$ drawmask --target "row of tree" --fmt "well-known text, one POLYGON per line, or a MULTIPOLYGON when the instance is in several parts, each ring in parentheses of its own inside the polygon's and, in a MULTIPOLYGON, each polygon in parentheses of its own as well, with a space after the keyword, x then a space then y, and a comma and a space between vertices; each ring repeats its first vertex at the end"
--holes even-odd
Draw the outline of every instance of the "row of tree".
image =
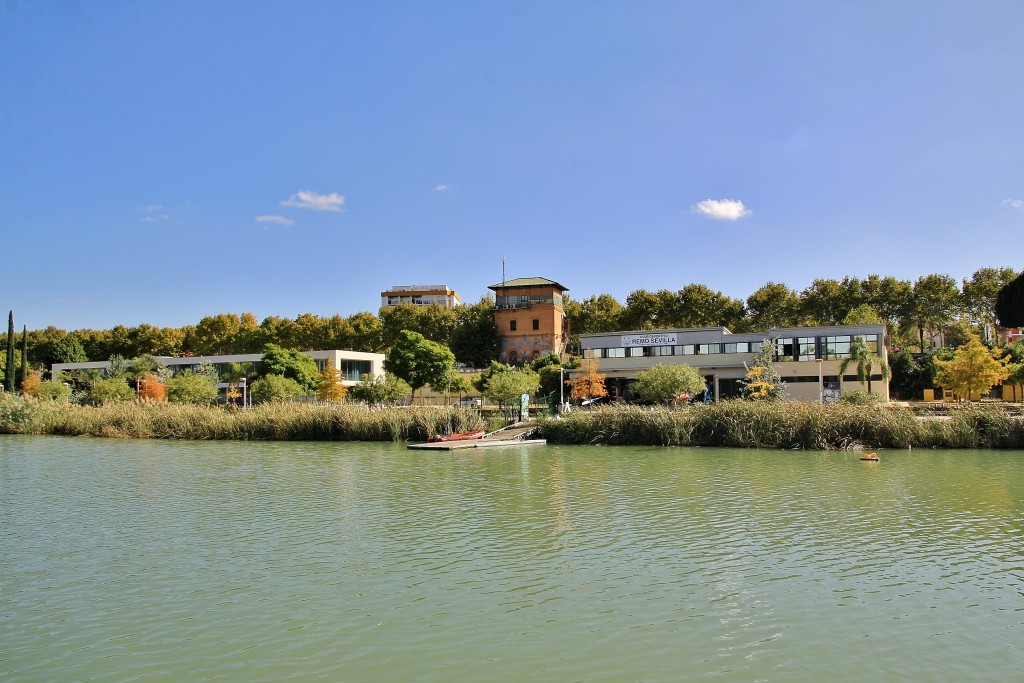
POLYGON ((923 352, 927 337, 941 335, 950 324, 958 321, 983 330, 991 330, 997 323, 997 294, 1020 275, 1015 269, 1005 268, 981 268, 959 284, 950 276, 942 274, 924 275, 913 282, 870 274, 867 278, 817 279, 799 293, 781 283, 769 282, 743 300, 729 297, 700 284, 690 284, 677 291, 663 290, 652 292, 643 289, 632 292, 623 305, 607 293, 566 304, 567 315, 576 334, 621 330, 724 326, 735 332, 767 330, 771 327, 876 323, 887 323, 891 336, 912 339, 923 352))
MULTIPOLYGON (((818 279, 800 292, 770 281, 745 299, 734 299, 700 284, 689 284, 678 290, 634 290, 623 304, 607 293, 578 300, 566 297, 565 308, 570 341, 581 334, 621 330, 721 326, 737 331, 759 331, 774 327, 886 322, 896 346, 918 346, 922 353, 933 337, 942 345, 952 325, 969 326, 983 332, 995 326, 997 294, 1019 275, 1013 268, 982 268, 960 284, 946 274, 920 276, 915 282, 873 275, 866 278, 818 279)), ((114 356, 204 356, 239 353, 260 353, 270 344, 301 350, 340 348, 372 352, 390 352, 404 331, 417 332, 425 339, 449 348, 458 363, 482 368, 499 355, 500 337, 493 318, 493 299, 486 295, 480 301, 451 310, 438 306, 403 305, 383 308, 376 315, 366 312, 325 317, 306 313, 293 319, 271 316, 259 321, 250 313, 212 315, 186 327, 119 326, 106 330, 81 329, 69 333, 56 327, 24 332, 24 352, 34 365, 48 367, 56 362, 104 360, 114 356)), ((13 335, 12 326, 6 338, 9 357, 13 335)))

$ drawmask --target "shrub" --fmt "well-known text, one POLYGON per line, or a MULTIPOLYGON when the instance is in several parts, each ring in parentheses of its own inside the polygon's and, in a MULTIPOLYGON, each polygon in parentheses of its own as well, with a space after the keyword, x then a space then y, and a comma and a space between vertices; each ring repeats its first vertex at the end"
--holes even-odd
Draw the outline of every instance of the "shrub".
POLYGON ((131 387, 122 378, 116 377, 108 379, 102 379, 94 381, 89 394, 89 400, 94 405, 105 405, 132 400, 136 396, 131 387))
POLYGON ((251 390, 252 399, 256 403, 287 402, 304 394, 303 389, 297 381, 291 378, 278 375, 268 375, 253 383, 251 390))
POLYGON ((859 390, 852 390, 841 393, 840 403, 855 405, 880 405, 883 401, 881 396, 877 394, 868 394, 859 390))
POLYGON ((209 404, 217 398, 218 388, 207 376, 186 371, 169 380, 166 386, 166 392, 167 400, 174 403, 209 404))
POLYGON ((43 382, 39 385, 37 396, 42 400, 47 400, 67 403, 71 397, 72 392, 69 385, 59 382, 43 382))

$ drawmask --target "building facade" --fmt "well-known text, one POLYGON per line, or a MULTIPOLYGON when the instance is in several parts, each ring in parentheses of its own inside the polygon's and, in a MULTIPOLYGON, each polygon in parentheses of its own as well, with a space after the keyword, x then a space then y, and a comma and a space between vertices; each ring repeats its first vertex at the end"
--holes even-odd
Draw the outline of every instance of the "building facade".
POLYGON ((426 306, 436 304, 451 309, 462 304, 458 294, 446 285, 397 285, 388 290, 381 293, 381 307, 396 306, 402 304, 409 304, 426 306))
POLYGON ((840 379, 840 366, 849 356, 850 345, 855 337, 862 337, 879 358, 872 371, 870 391, 888 401, 888 383, 882 378, 881 363, 888 363, 885 325, 868 325, 783 328, 772 328, 765 332, 734 334, 724 327, 618 332, 581 335, 582 356, 598 361, 599 372, 606 376, 606 385, 613 400, 632 400, 630 386, 638 372, 657 365, 682 363, 698 368, 708 384, 708 399, 715 400, 739 397, 747 367, 766 339, 776 343, 774 366, 786 384, 786 398, 790 400, 836 400, 843 391, 868 391, 868 384, 857 379, 857 368, 852 362, 840 379))
POLYGON ((520 364, 550 353, 563 354, 565 349, 563 294, 568 289, 557 282, 543 278, 534 277, 509 280, 489 287, 495 294, 494 318, 501 340, 500 361, 511 364, 520 364))
MULTIPOLYGON (((304 351, 303 353, 315 360, 320 371, 324 369, 328 363, 333 364, 341 376, 343 385, 350 386, 358 384, 361 380, 383 375, 383 364, 385 356, 381 354, 341 350, 304 351)), ((202 363, 211 363, 217 370, 219 376, 226 377, 230 364, 237 364, 248 377, 255 374, 257 364, 261 361, 263 354, 232 354, 200 357, 155 357, 159 362, 167 366, 176 374, 186 370, 195 371, 202 363)), ((74 363, 57 363, 52 366, 52 379, 56 382, 60 382, 62 373, 77 370, 97 370, 105 375, 109 368, 109 361, 74 363)))

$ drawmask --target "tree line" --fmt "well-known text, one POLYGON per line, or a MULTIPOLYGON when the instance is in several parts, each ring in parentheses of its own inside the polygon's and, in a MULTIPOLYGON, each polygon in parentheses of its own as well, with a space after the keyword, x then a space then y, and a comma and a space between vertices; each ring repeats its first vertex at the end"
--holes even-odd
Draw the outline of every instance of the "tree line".
MULTIPOLYGON (((730 297, 703 284, 688 284, 677 290, 633 290, 622 303, 606 292, 580 299, 564 298, 570 351, 579 334, 628 330, 721 326, 740 332, 792 326, 885 323, 896 347, 917 347, 921 353, 931 346, 955 345, 964 338, 964 327, 990 331, 997 322, 995 311, 998 292, 1020 275, 1014 268, 983 268, 959 283, 946 274, 927 274, 912 281, 870 274, 867 278, 817 279, 801 291, 770 281, 744 299, 730 297)), ((150 356, 203 356, 263 352, 268 344, 299 350, 340 349, 387 353, 407 330, 450 349, 458 363, 484 368, 499 355, 500 339, 492 314, 493 300, 489 295, 453 310, 438 306, 403 305, 381 308, 377 314, 366 312, 326 317, 305 313, 293 319, 272 315, 259 321, 250 313, 224 313, 205 317, 193 326, 159 327, 143 323, 133 327, 119 325, 107 330, 81 329, 69 332, 55 327, 24 332, 24 343, 10 356, 18 364, 26 351, 32 367, 48 367, 54 363, 150 356)))

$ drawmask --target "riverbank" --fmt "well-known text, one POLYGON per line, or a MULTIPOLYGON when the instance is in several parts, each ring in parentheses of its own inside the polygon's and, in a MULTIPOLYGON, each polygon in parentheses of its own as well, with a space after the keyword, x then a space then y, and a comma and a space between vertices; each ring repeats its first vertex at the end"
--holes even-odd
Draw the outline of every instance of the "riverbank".
POLYGON ((370 409, 358 404, 323 405, 271 403, 244 410, 213 406, 123 403, 100 407, 58 404, 50 401, 6 397, 0 399, 0 433, 18 434, 205 440, 263 440, 422 441, 436 433, 467 432, 485 428, 484 420, 478 411, 464 408, 435 408, 431 407, 370 409))
MULTIPOLYGON (((792 402, 726 401, 714 404, 689 406, 679 410, 619 405, 577 411, 555 418, 540 418, 538 436, 553 444, 704 446, 822 450, 936 448, 1024 449, 1024 418, 997 405, 953 407, 943 418, 921 418, 908 409, 894 405, 863 406, 840 404, 826 405, 792 402)), ((370 410, 361 405, 265 404, 245 411, 213 406, 124 403, 99 407, 73 405, 3 396, 0 400, 0 433, 193 440, 261 440, 422 441, 437 433, 468 432, 487 428, 486 419, 475 409, 444 407, 395 407, 370 410)))
POLYGON ((737 401, 705 405, 693 405, 680 410, 655 409, 633 406, 612 406, 574 412, 541 422, 538 436, 552 443, 575 444, 693 446, 822 450, 896 448, 985 448, 1024 449, 1024 419, 998 405, 969 405, 951 408, 948 416, 941 418, 921 418, 909 409, 894 405, 864 405, 737 401))

